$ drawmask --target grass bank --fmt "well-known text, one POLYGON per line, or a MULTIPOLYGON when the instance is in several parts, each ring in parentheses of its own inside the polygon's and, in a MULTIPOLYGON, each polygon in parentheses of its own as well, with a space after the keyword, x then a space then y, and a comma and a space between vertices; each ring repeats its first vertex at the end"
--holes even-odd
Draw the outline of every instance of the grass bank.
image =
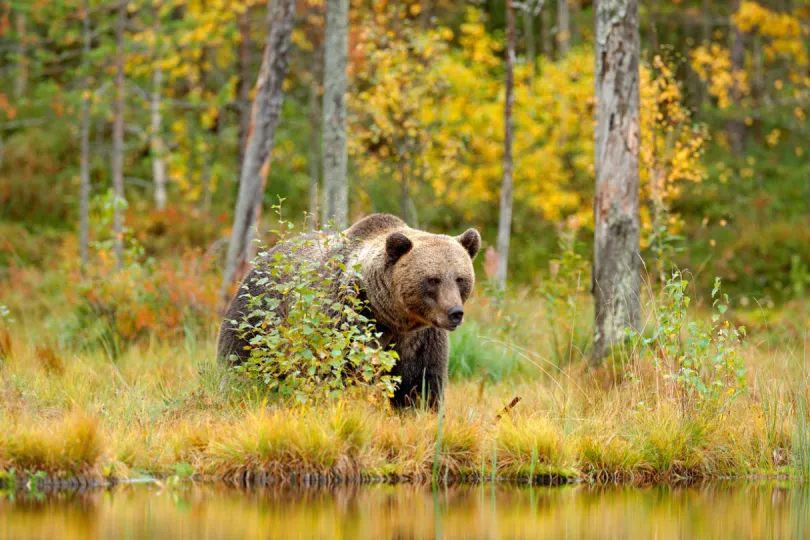
MULTIPOLYGON (((453 339, 462 341, 452 362, 467 361, 448 389, 441 414, 418 410, 399 413, 352 398, 327 405, 289 408, 267 401, 257 390, 220 392, 211 339, 141 343, 112 358, 105 351, 64 353, 52 345, 32 320, 8 325, 0 338, 4 356, 0 373, 0 469, 7 483, 14 477, 97 480, 198 475, 240 483, 353 482, 370 479, 403 482, 509 480, 656 483, 745 475, 807 474, 810 451, 804 349, 795 343, 782 347, 753 342, 741 355, 748 372, 748 388, 734 399, 699 401, 669 374, 639 354, 618 354, 600 371, 589 371, 579 362, 559 362, 543 347, 545 327, 539 324, 516 345, 510 345, 497 323, 498 314, 480 304, 473 312, 473 328, 453 339)), ((529 298, 519 308, 531 312, 529 298)))

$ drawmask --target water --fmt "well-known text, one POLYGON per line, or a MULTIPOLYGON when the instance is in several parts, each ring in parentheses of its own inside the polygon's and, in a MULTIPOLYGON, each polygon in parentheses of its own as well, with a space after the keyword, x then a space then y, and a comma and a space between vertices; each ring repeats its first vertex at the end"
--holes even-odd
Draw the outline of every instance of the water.
POLYGON ((734 483, 682 488, 601 488, 577 486, 535 488, 492 485, 438 488, 406 486, 378 486, 309 491, 275 489, 240 491, 222 487, 197 485, 166 490, 153 485, 137 485, 80 493, 0 498, 0 538, 126 539, 157 538, 371 538, 429 539, 436 538, 658 538, 810 538, 810 488, 776 483, 734 483))

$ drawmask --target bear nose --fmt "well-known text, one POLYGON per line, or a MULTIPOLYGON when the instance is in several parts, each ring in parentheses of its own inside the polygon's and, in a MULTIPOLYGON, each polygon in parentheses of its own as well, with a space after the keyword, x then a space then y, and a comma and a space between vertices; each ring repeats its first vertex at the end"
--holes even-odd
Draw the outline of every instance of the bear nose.
POLYGON ((464 313, 463 308, 459 306, 455 306, 448 311, 448 318, 453 325, 456 326, 460 325, 462 321, 464 313))

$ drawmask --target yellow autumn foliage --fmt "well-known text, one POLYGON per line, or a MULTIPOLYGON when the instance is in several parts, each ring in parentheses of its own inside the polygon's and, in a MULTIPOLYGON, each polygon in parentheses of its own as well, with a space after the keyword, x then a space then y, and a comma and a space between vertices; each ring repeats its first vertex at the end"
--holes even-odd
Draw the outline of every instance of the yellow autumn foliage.
POLYGON ((808 55, 802 39, 802 31, 801 22, 797 16, 791 13, 777 12, 752 1, 743 1, 732 19, 739 30, 744 33, 757 33, 768 40, 763 49, 767 58, 772 61, 777 57, 786 58, 800 66, 808 66, 808 55))
MULTIPOLYGON (((504 126, 504 94, 501 52, 502 43, 486 32, 480 12, 470 8, 458 38, 459 48, 450 48, 448 31, 441 29, 426 33, 406 32, 385 40, 384 46, 374 44, 357 92, 350 92, 350 145, 359 176, 371 178, 403 174, 406 170, 413 190, 423 190, 467 219, 495 222, 501 185, 504 126)), ((577 49, 556 63, 542 58, 534 69, 524 61, 515 67, 514 142, 514 195, 516 203, 529 209, 536 218, 555 222, 574 215, 581 224, 591 222, 594 178, 594 57, 590 49, 577 49)), ((657 57, 651 66, 641 66, 641 174, 642 200, 666 205, 681 194, 684 182, 699 182, 704 177, 700 157, 707 135, 703 127, 693 125, 672 69, 657 57)), ((644 212, 643 221, 648 229, 650 212, 644 212)))

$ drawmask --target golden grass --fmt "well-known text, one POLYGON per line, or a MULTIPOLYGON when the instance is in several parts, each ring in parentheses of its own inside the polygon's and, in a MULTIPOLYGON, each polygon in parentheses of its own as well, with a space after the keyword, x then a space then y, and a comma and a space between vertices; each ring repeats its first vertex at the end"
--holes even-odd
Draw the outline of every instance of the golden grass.
POLYGON ((5 333, 7 357, 0 368, 0 470, 42 471, 55 476, 110 474, 119 477, 173 474, 178 464, 188 464, 197 474, 239 479, 246 473, 286 480, 293 475, 347 481, 370 476, 400 480, 520 478, 570 474, 594 481, 660 482, 721 476, 785 472, 792 463, 792 445, 797 436, 796 401, 806 368, 804 359, 790 350, 751 347, 746 354, 752 391, 733 400, 700 407, 683 397, 673 383, 643 364, 630 366, 637 380, 625 380, 611 367, 600 373, 590 372, 580 364, 492 384, 480 379, 450 384, 441 414, 422 411, 395 412, 352 399, 318 407, 288 408, 266 401, 254 391, 239 395, 219 392, 219 376, 211 358, 213 343, 178 344, 158 343, 131 348, 113 362, 101 351, 91 354, 67 354, 45 344, 38 329, 5 333), (522 400, 498 421, 497 417, 516 395, 522 400))
POLYGON ((42 471, 52 476, 81 475, 92 475, 97 473, 96 467, 102 454, 103 444, 97 422, 94 418, 81 411, 71 411, 65 415, 57 418, 31 423, 22 418, 15 421, 4 417, 0 426, 2 433, 0 440, 0 467, 7 469, 13 467, 21 471, 42 471))

